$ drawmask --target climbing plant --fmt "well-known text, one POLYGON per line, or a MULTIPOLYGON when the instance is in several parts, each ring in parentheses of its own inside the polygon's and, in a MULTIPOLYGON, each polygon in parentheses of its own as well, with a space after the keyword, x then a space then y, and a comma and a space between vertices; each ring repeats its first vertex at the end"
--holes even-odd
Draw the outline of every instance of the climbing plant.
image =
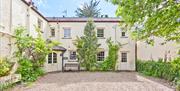
POLYGON ((108 46, 109 50, 108 52, 108 56, 106 58, 103 62, 103 63, 100 64, 100 68, 99 69, 103 71, 115 71, 116 70, 116 66, 118 58, 118 52, 121 46, 121 44, 120 43, 116 44, 115 45, 111 39, 108 39, 106 42, 108 46))

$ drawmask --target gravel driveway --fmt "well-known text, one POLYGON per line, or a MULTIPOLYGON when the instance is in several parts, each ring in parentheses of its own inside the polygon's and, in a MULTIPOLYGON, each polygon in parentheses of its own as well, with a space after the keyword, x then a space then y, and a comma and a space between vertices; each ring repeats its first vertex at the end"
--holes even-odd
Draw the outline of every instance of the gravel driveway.
POLYGON ((32 86, 27 88, 27 87, 20 87, 13 90, 14 91, 174 91, 174 90, 165 86, 161 84, 150 80, 138 75, 134 72, 101 72, 103 73, 95 72, 69 72, 65 73, 54 73, 48 74, 41 78, 32 86))

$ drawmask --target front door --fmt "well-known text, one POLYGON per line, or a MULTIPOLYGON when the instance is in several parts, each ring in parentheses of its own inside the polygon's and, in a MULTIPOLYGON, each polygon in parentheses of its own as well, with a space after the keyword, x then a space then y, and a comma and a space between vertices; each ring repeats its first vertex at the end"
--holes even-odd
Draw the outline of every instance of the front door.
POLYGON ((128 64, 128 53, 126 52, 121 52, 120 55, 120 70, 128 70, 129 66, 128 68, 129 65, 128 64))
POLYGON ((54 53, 50 53, 48 56, 47 61, 45 68, 46 72, 50 72, 61 71, 62 69, 62 60, 59 54, 59 57, 58 54, 60 53, 52 52, 54 53))

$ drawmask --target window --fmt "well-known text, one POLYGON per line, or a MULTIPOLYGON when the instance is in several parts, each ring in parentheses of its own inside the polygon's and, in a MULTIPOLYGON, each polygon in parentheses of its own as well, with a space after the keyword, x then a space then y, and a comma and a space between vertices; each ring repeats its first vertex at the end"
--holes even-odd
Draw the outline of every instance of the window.
POLYGON ((70 51, 70 60, 76 60, 77 56, 75 51, 70 51))
POLYGON ((48 64, 57 63, 57 54, 55 53, 50 53, 48 56, 48 64))
POLYGON ((121 36, 124 37, 126 36, 126 32, 124 31, 122 31, 121 36))
POLYGON ((64 38, 70 38, 71 36, 71 30, 69 29, 64 29, 64 38))
POLYGON ((42 29, 42 20, 38 19, 38 28, 41 29, 42 29))
POLYGON ((127 53, 122 53, 121 56, 122 59, 120 60, 123 62, 127 62, 127 53))
POLYGON ((52 54, 51 52, 48 56, 48 62, 49 64, 52 63, 52 54))
POLYGON ((53 53, 53 63, 57 63, 57 54, 55 53, 53 53))
POLYGON ((97 55, 97 61, 104 61, 104 58, 105 54, 103 50, 101 53, 100 51, 97 55))
POLYGON ((55 37, 55 29, 51 29, 51 36, 54 37, 55 37))
POLYGON ((104 29, 97 29, 97 37, 104 37, 104 29))

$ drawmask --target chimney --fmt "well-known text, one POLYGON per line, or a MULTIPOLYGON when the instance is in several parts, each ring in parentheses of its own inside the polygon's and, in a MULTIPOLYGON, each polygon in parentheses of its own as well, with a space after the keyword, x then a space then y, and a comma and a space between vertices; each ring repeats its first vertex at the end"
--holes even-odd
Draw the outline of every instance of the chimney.
POLYGON ((108 15, 105 15, 105 18, 108 18, 108 15))
POLYGON ((32 0, 25 0, 28 4, 32 4, 32 0))
POLYGON ((105 15, 101 15, 101 18, 105 17, 103 16, 105 15))

